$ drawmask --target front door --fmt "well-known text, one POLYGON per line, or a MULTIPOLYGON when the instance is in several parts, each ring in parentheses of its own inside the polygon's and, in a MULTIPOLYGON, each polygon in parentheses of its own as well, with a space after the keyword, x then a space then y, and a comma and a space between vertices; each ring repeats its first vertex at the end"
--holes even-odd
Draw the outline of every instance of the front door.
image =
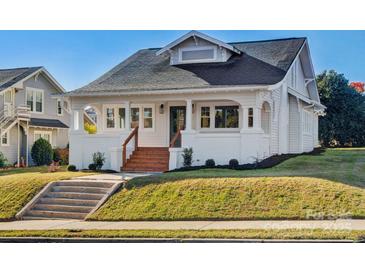
MULTIPOLYGON (((179 130, 183 130, 185 129, 186 111, 186 107, 184 106, 171 106, 170 109, 170 143, 178 131, 179 130)), ((175 143, 175 147, 181 147, 181 136, 179 137, 175 143)))

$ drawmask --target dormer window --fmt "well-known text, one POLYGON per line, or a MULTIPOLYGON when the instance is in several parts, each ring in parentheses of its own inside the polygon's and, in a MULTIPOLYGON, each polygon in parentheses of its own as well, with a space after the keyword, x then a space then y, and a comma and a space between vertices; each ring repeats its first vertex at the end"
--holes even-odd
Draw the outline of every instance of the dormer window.
POLYGON ((205 62, 214 61, 216 60, 217 51, 216 47, 212 46, 208 46, 200 47, 196 47, 180 48, 179 51, 179 62, 182 63, 205 62))

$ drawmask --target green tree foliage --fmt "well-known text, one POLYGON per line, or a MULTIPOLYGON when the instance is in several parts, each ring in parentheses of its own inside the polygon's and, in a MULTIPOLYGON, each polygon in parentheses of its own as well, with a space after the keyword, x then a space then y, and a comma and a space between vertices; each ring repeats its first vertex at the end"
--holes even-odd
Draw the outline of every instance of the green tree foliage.
POLYGON ((38 166, 51 164, 53 157, 53 150, 51 144, 46 140, 42 138, 39 138, 33 145, 31 151, 31 156, 35 164, 38 166))
POLYGON ((317 75, 316 79, 320 97, 322 103, 327 107, 326 112, 326 116, 319 118, 319 136, 320 140, 324 146, 365 146, 365 97, 356 91, 353 87, 349 86, 349 81, 342 75, 333 70, 329 70, 317 75))

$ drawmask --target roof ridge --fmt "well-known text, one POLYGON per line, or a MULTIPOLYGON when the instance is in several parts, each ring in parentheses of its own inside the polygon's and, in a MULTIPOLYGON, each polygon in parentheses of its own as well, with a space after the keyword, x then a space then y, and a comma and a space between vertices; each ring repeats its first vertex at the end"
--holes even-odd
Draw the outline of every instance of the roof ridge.
POLYGON ((229 42, 226 43, 230 44, 236 44, 251 43, 268 42, 281 41, 292 40, 307 39, 307 37, 289 37, 287 38, 279 38, 275 39, 259 40, 245 41, 229 42))
MULTIPOLYGON (((307 37, 290 37, 286 38, 281 38, 273 39, 259 40, 245 41, 227 42, 227 44, 231 44, 229 45, 236 44, 253 43, 266 42, 283 41, 290 40, 307 39, 307 37)), ((153 47, 149 48, 143 48, 140 50, 159 50, 163 48, 164 47, 153 47)))
POLYGON ((26 69, 30 69, 41 68, 44 66, 33 66, 31 67, 20 67, 14 68, 0 69, 0 71, 11 70, 15 70, 26 69))

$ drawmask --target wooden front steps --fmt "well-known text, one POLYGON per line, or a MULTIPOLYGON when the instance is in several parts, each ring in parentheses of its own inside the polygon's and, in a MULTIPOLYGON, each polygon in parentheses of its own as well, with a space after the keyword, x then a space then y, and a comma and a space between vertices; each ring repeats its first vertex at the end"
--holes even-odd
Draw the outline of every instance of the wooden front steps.
POLYGON ((167 147, 138 147, 132 154, 128 160, 127 159, 126 164, 122 169, 123 171, 134 172, 146 172, 144 171, 153 172, 163 172, 168 170, 169 166, 169 151, 167 147))

